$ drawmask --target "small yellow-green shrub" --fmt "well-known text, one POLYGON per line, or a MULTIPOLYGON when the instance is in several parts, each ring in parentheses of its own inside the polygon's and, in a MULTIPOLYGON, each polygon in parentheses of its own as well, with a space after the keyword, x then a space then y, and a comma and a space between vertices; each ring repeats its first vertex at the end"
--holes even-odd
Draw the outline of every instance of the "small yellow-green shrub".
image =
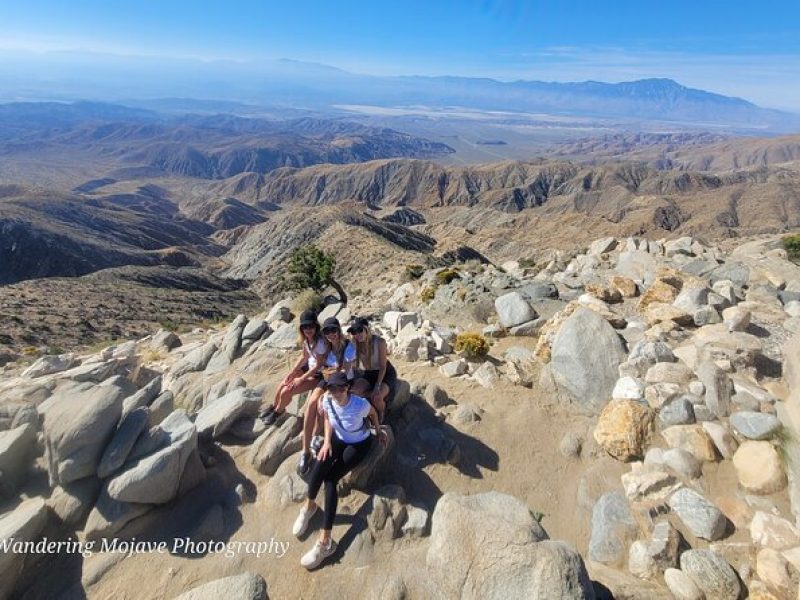
POLYGON ((473 332, 467 332, 457 335, 454 347, 457 352, 468 358, 477 358, 485 356, 488 352, 490 347, 489 341, 481 334, 473 332))

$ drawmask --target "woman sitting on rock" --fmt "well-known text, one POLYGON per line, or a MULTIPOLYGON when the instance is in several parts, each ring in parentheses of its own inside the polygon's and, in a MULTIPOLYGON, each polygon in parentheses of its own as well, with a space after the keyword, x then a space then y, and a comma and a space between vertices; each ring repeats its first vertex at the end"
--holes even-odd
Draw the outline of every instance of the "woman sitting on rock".
POLYGON ((379 417, 379 421, 383 422, 386 406, 386 399, 393 388, 397 378, 396 370, 387 358, 387 343, 383 338, 370 332, 369 321, 365 318, 355 318, 348 330, 355 342, 357 354, 357 363, 363 371, 361 375, 368 383, 367 392, 367 397, 375 408, 379 417))
POLYGON ((380 428, 376 411, 367 400, 350 393, 350 383, 345 372, 339 371, 331 374, 326 383, 327 392, 322 396, 321 405, 324 411, 324 442, 317 455, 317 459, 311 471, 306 502, 294 523, 293 534, 299 538, 305 533, 313 516, 319 508, 315 500, 323 481, 325 485, 324 520, 320 537, 311 549, 301 559, 301 565, 310 570, 315 568, 336 551, 336 543, 331 536, 338 500, 337 486, 340 479, 358 465, 366 456, 372 444, 370 425, 376 431, 380 442, 385 445, 387 441, 386 433, 380 428))
POLYGON ((306 475, 310 461, 310 445, 311 439, 315 433, 321 430, 321 418, 320 401, 325 389, 325 382, 333 373, 344 373, 348 381, 352 383, 355 373, 354 369, 357 357, 355 345, 342 333, 340 322, 334 317, 330 317, 323 322, 322 331, 328 346, 328 351, 322 364, 323 379, 319 381, 306 403, 303 427, 303 450, 298 467, 298 473, 302 476, 306 475))
POLYGON ((284 413, 293 396, 315 389, 322 380, 321 366, 328 352, 328 345, 321 331, 315 312, 308 310, 301 314, 299 323, 300 341, 303 351, 292 369, 283 380, 277 390, 272 404, 260 415, 265 425, 272 426, 284 413))

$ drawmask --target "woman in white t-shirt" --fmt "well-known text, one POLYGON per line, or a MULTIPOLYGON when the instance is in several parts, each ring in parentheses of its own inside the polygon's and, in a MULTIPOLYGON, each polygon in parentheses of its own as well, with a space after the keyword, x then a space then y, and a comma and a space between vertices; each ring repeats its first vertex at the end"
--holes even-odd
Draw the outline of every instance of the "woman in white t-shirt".
POLYGON ((380 443, 387 444, 387 433, 380 428, 377 413, 370 403, 365 399, 350 393, 350 384, 345 372, 336 372, 329 377, 326 385, 327 391, 321 400, 325 415, 324 424, 324 442, 317 455, 317 460, 312 467, 308 487, 307 500, 293 526, 293 534, 299 538, 305 533, 312 517, 319 508, 315 501, 323 481, 325 485, 325 499, 323 528, 319 538, 310 551, 301 558, 301 565, 309 569, 314 569, 335 552, 337 545, 332 539, 331 534, 338 502, 338 481, 359 464, 369 452, 372 442, 370 424, 377 432, 380 443))
POLYGON ((324 358, 322 367, 323 377, 310 395, 305 407, 303 427, 302 446, 303 451, 297 469, 302 478, 306 476, 310 462, 310 442, 315 433, 321 431, 322 424, 320 406, 320 400, 325 390, 325 381, 331 374, 339 372, 344 373, 348 381, 352 383, 357 356, 355 344, 343 334, 340 323, 335 317, 330 317, 323 322, 322 329, 323 335, 328 345, 328 352, 324 358))
POLYGON ((300 339, 303 351, 292 369, 283 380, 277 390, 272 404, 260 415, 265 425, 272 426, 284 413, 293 396, 315 389, 322 380, 321 368, 328 353, 329 347, 323 335, 315 313, 311 311, 304 311, 300 317, 300 339))

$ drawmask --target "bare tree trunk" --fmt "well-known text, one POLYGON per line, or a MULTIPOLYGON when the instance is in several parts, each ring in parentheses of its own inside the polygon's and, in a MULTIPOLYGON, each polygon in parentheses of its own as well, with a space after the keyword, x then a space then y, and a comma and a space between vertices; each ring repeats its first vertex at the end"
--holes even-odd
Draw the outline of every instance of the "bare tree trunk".
POLYGON ((330 284, 336 291, 339 296, 341 303, 346 306, 348 299, 346 294, 344 290, 340 284, 331 278, 329 282, 330 284))

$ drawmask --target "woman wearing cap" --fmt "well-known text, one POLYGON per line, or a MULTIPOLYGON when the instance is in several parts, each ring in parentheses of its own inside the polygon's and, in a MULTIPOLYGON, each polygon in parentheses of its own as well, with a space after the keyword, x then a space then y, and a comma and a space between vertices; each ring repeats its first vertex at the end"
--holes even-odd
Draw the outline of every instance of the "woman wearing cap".
POLYGON ((383 338, 370 332, 369 321, 365 318, 355 318, 347 331, 352 335, 356 345, 357 357, 357 362, 363 370, 363 377, 368 383, 369 394, 368 398, 377 412, 382 423, 386 406, 386 399, 394 385, 397 378, 396 370, 388 360, 387 343, 383 338))
POLYGON ((298 394, 315 389, 322 378, 320 368, 328 352, 328 345, 321 332, 316 313, 309 310, 301 314, 299 323, 300 341, 303 351, 292 369, 282 381, 275 395, 273 403, 260 415, 265 425, 271 426, 282 416, 292 397, 298 394))
POLYGON ((321 400, 325 415, 324 424, 324 441, 311 472, 306 502, 293 525, 293 534, 300 538, 306 531, 311 519, 319 508, 315 500, 323 481, 325 485, 324 517, 323 528, 319 538, 311 549, 301 559, 301 565, 310 570, 315 568, 336 551, 337 545, 332 539, 331 534, 338 502, 337 486, 340 479, 360 463, 368 453, 372 443, 369 425, 377 432, 380 443, 387 444, 386 433, 380 428, 376 411, 365 399, 350 393, 350 383, 344 371, 338 371, 329 377, 326 384, 327 391, 321 400))
POLYGON ((342 333, 340 322, 334 316, 323 321, 322 332, 328 346, 328 350, 323 363, 323 372, 324 378, 318 382, 316 388, 311 394, 306 405, 303 426, 303 449, 297 471, 303 476, 307 471, 310 460, 310 443, 315 431, 319 430, 320 423, 318 419, 320 415, 319 402, 325 390, 325 381, 334 373, 344 373, 348 381, 352 382, 355 373, 354 369, 357 357, 355 345, 342 333))

